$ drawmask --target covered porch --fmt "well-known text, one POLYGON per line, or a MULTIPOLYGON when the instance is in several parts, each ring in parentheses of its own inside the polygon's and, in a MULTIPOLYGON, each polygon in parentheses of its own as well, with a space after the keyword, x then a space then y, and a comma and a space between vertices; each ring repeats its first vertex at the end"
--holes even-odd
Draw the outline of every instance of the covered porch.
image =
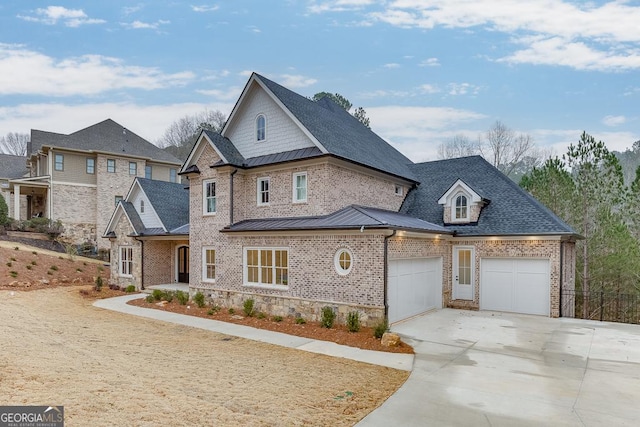
POLYGON ((13 197, 12 210, 9 214, 15 219, 20 220, 30 219, 36 217, 51 218, 51 211, 52 207, 50 195, 50 183, 48 175, 39 177, 24 178, 9 180, 9 189, 13 197), (26 213, 21 205, 21 197, 26 197, 26 213))

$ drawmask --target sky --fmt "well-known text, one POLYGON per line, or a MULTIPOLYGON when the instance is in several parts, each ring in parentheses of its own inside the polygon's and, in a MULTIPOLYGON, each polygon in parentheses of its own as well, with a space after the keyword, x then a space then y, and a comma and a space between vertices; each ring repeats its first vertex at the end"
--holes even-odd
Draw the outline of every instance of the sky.
POLYGON ((110 118, 155 144, 175 119, 207 110, 219 110, 228 115, 252 71, 259 73, 306 97, 322 91, 339 93, 367 111, 373 130, 415 162, 438 159, 438 146, 461 134, 475 141, 498 120, 516 132, 531 135, 538 147, 560 156, 584 131, 605 142, 610 150, 624 151, 640 138, 640 1, 496 0, 316 0, 184 2, 167 0, 141 1, 91 1, 3 0, 0 4, 0 137, 10 132, 28 133, 31 128, 68 134, 110 118))

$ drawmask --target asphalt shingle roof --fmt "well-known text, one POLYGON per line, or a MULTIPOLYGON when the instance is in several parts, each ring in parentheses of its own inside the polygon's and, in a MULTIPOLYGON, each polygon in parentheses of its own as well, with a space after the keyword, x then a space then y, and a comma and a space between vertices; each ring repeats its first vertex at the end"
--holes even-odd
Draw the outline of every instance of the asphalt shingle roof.
POLYGON ((67 135, 37 130, 31 130, 31 140, 29 144, 29 154, 34 154, 44 146, 48 146, 87 151, 98 151, 116 154, 137 156, 170 163, 181 164, 180 160, 127 129, 125 134, 122 130, 126 128, 110 119, 109 119, 67 135))
POLYGON ((229 164, 237 166, 242 166, 245 161, 244 157, 242 156, 233 144, 228 138, 224 137, 217 132, 215 132, 208 130, 202 130, 209 138, 229 164))
POLYGON ((485 198, 489 200, 489 204, 483 207, 477 224, 464 225, 445 225, 446 230, 454 231, 459 235, 481 236, 496 235, 576 235, 575 231, 552 212, 480 156, 473 156, 461 158, 415 164, 411 167, 421 183, 417 188, 410 190, 399 212, 443 226, 443 206, 437 203, 438 199, 459 179, 485 198))
POLYGON ((325 148, 332 155, 410 180, 416 181, 415 175, 409 167, 412 162, 402 154, 342 108, 326 97, 316 102, 302 96, 256 73, 256 78, 260 80, 325 148))
POLYGON ((17 156, 5 154, 0 154, 0 178, 5 179, 12 179, 21 178, 25 176, 28 172, 26 165, 27 158, 23 156, 17 156))
POLYGON ((183 184, 149 179, 138 177, 137 180, 166 229, 170 231, 189 223, 189 193, 183 184))
POLYGON ((307 217, 257 219, 241 221, 227 228, 223 231, 258 231, 281 230, 307 230, 330 229, 357 229, 362 227, 369 228, 384 228, 409 230, 449 234, 450 232, 440 226, 396 212, 375 208, 352 205, 328 215, 307 217))

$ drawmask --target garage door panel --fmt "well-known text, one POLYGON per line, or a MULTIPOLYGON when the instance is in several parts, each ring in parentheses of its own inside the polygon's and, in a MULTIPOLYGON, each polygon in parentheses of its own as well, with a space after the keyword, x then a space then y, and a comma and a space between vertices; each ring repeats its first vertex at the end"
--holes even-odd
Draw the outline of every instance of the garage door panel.
POLYGON ((442 258, 420 258, 418 259, 406 259, 390 261, 389 266, 388 294, 389 302, 389 321, 392 323, 422 313, 431 309, 441 307, 442 291, 442 258))
POLYGON ((549 271, 549 261, 545 259, 497 258, 486 258, 481 260, 480 304, 482 309, 515 312, 519 313, 549 315, 549 288, 550 284, 549 271))

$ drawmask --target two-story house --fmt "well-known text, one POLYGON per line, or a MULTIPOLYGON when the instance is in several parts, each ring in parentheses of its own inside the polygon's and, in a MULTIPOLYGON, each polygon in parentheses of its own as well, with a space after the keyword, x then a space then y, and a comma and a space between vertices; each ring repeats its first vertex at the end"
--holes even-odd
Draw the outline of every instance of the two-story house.
MULTIPOLYGON (((258 74, 252 74, 220 134, 203 131, 179 173, 189 179, 189 289, 201 293, 218 305, 240 307, 245 299, 252 298, 258 310, 277 315, 296 315, 318 320, 323 306, 333 307, 342 322, 349 311, 359 311, 365 323, 373 324, 386 316, 392 323, 442 306, 509 311, 558 317, 561 311, 560 290, 574 288, 576 232, 480 157, 415 164, 327 98, 313 102, 258 74)), ((120 220, 121 228, 107 229, 115 251, 132 243, 124 240, 136 234, 135 227, 120 220)), ((141 263, 143 271, 151 261, 147 256, 134 258, 132 264, 141 263)), ((122 274, 119 266, 112 277, 122 274)), ((176 270, 172 281, 180 281, 176 270)))
POLYGON ((29 171, 29 176, 10 180, 11 191, 17 196, 26 195, 28 200, 26 216, 18 203, 13 205, 13 218, 39 216, 61 221, 64 227, 63 239, 71 243, 78 244, 89 242, 102 250, 109 250, 109 241, 98 238, 106 227, 115 207, 128 191, 135 177, 146 177, 151 179, 173 182, 179 181, 178 172, 181 164, 179 160, 112 120, 106 120, 68 135, 36 130, 31 130, 31 139, 28 145, 27 167, 29 171))
POLYGON ((8 216, 15 219, 27 219, 26 214, 23 214, 23 217, 14 217, 14 206, 18 205, 21 212, 26 212, 27 206, 27 197, 19 194, 17 196, 13 193, 10 181, 14 179, 19 179, 28 176, 28 171, 26 167, 26 157, 6 154, 0 154, 0 192, 8 206, 8 216))

